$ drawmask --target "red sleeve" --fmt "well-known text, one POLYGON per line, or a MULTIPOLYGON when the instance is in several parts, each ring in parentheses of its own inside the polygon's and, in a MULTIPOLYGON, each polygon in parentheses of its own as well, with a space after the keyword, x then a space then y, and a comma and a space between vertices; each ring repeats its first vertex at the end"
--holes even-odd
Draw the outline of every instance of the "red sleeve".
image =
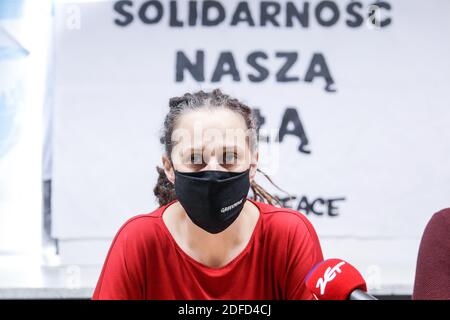
POLYGON ((142 273, 140 263, 142 259, 136 249, 136 240, 138 237, 135 230, 130 223, 135 219, 131 219, 120 228, 112 243, 103 266, 102 270, 93 295, 93 300, 135 300, 144 298, 143 281, 140 276, 142 273))
POLYGON ((323 261, 323 256, 319 240, 315 231, 311 223, 301 213, 295 212, 293 213, 301 219, 296 219, 289 231, 288 237, 289 247, 288 245, 287 269, 285 277, 285 296, 287 300, 315 300, 311 292, 306 288, 305 279, 310 270, 319 262, 323 261))

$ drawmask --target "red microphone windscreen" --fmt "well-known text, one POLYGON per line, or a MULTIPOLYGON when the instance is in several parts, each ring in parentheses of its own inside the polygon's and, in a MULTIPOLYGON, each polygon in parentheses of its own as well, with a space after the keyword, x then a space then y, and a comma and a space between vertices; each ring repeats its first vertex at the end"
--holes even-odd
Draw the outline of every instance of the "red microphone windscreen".
POLYGON ((306 278, 306 286, 318 300, 346 300, 353 291, 357 289, 367 291, 366 284, 361 274, 350 264, 340 259, 328 259, 317 264, 309 273, 306 278))

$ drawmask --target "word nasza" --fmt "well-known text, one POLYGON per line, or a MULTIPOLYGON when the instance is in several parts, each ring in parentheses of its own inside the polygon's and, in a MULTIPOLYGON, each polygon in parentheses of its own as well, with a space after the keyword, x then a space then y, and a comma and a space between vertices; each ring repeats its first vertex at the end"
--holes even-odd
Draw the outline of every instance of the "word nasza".
POLYGON ((269 79, 271 70, 269 66, 279 65, 278 69, 274 71, 273 77, 276 82, 286 83, 287 82, 298 82, 303 81, 307 83, 311 83, 315 81, 324 81, 324 91, 333 92, 337 91, 333 87, 334 81, 323 53, 314 53, 307 63, 304 73, 300 75, 292 73, 292 69, 297 63, 299 59, 299 53, 294 51, 278 51, 270 55, 264 51, 255 51, 250 53, 245 57, 240 57, 239 62, 231 51, 226 51, 220 52, 218 56, 207 61, 215 61, 209 75, 205 75, 205 50, 198 50, 191 56, 180 50, 176 52, 175 77, 175 82, 183 82, 185 78, 185 73, 197 82, 204 82, 208 81, 212 83, 221 82, 223 78, 232 80, 234 82, 239 82, 243 81, 243 74, 246 69, 245 78, 249 81, 255 83, 263 82, 269 79))
POLYGON ((126 27, 136 20, 148 25, 158 24, 165 18, 169 27, 192 27, 200 25, 206 27, 211 27, 226 24, 232 27, 243 25, 251 27, 266 27, 264 26, 294 28, 307 28, 314 24, 321 27, 330 27, 342 22, 348 27, 353 28, 361 27, 367 21, 381 28, 388 26, 392 20, 389 14, 391 7, 390 3, 386 1, 373 1, 372 5, 359 1, 312 1, 239 1, 232 9, 226 0, 220 1, 188 1, 184 0, 176 1, 138 1, 124 0, 115 2, 113 8, 118 15, 114 20, 115 25, 126 27))

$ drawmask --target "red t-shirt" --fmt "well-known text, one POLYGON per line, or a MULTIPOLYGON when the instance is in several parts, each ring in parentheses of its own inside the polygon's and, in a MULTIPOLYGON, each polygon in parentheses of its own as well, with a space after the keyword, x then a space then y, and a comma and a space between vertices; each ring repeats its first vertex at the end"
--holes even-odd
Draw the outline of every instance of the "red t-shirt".
POLYGON ((208 299, 264 300, 281 299, 314 299, 310 292, 306 289, 304 281, 306 276, 315 264, 323 260, 320 244, 314 228, 304 215, 295 210, 277 207, 247 198, 259 208, 260 214, 251 238, 243 251, 225 266, 218 268, 211 268, 193 259, 178 246, 162 219, 164 211, 173 201, 148 214, 139 215, 130 219, 120 228, 111 245, 95 290, 92 299, 197 299, 201 300, 208 299))

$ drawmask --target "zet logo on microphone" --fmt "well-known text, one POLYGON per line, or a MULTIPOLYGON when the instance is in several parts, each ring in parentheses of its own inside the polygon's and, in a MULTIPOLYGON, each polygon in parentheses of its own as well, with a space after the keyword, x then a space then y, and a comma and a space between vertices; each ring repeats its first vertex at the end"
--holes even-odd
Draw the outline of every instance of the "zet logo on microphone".
POLYGON ((319 278, 316 284, 316 288, 320 288, 320 294, 324 296, 326 285, 330 282, 336 277, 337 273, 342 273, 341 266, 345 264, 345 262, 343 261, 336 264, 333 268, 329 267, 325 270, 323 278, 319 278))

